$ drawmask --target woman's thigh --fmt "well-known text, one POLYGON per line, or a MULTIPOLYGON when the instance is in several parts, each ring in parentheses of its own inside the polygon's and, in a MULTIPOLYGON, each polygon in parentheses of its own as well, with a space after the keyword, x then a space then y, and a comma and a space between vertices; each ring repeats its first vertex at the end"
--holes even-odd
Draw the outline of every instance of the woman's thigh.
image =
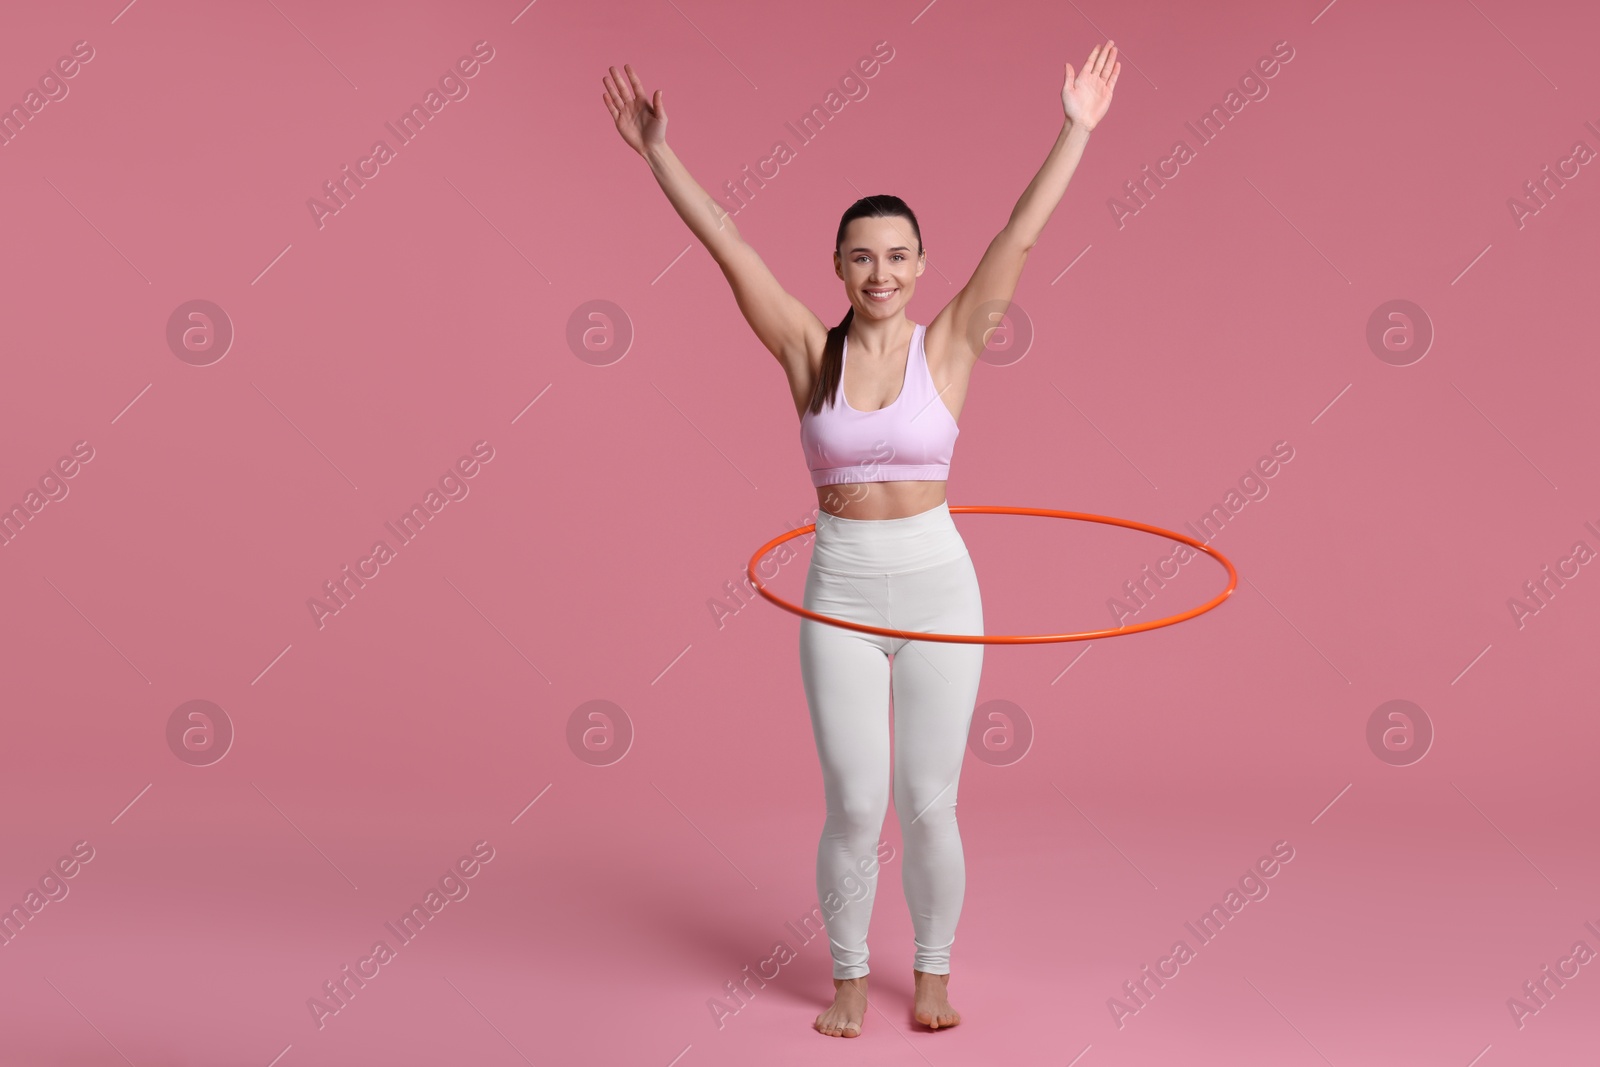
MULTIPOLYGON (((854 631, 802 617, 799 636, 801 672, 826 788, 834 795, 853 785, 869 793, 887 789, 890 746, 889 722, 890 668, 887 652, 891 639, 854 631)), ((808 575, 803 606, 817 613, 870 625, 887 626, 887 585, 884 576, 840 575, 812 568, 808 575)))
MULTIPOLYGON (((898 639, 892 667, 892 684, 895 712, 895 761, 906 784, 919 793, 944 789, 959 773, 980 681, 984 654, 984 644, 898 639)), ((889 577, 889 598, 895 626, 911 631, 980 635, 984 633, 981 595, 971 557, 965 557, 928 569, 889 577)))

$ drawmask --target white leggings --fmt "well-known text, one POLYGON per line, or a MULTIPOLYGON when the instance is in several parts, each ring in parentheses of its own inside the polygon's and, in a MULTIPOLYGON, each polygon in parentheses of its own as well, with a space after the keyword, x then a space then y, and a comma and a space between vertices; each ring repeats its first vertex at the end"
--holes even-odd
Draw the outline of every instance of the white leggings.
MULTIPOLYGON (((983 645, 912 640, 853 631, 802 617, 799 636, 801 671, 823 775, 827 813, 816 859, 818 898, 829 935, 835 979, 855 978, 869 973, 866 938, 877 882, 877 844, 888 806, 890 773, 889 702, 892 688, 894 716, 893 793, 903 839, 902 886, 914 921, 915 970, 946 975, 965 888, 964 856, 956 818, 957 787, 982 669, 983 645)), ((983 635, 981 594, 971 559, 946 503, 906 518, 851 521, 820 510, 803 604, 809 610, 863 624, 912 631, 983 635)))

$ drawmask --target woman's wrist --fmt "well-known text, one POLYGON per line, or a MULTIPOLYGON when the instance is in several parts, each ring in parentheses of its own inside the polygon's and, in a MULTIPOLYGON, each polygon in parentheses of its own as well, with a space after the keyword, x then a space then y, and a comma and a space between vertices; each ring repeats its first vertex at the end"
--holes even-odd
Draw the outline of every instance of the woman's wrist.
POLYGON ((645 157, 645 163, 650 163, 650 170, 659 171, 662 165, 672 158, 672 150, 667 144, 666 138, 662 138, 657 144, 647 144, 637 153, 645 157))

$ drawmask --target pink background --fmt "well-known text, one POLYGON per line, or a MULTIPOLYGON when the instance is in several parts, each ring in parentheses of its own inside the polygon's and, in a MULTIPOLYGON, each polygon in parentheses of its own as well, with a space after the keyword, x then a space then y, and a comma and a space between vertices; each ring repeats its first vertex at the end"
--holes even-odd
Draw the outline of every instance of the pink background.
MULTIPOLYGON (((1519 227, 1506 202, 1581 141, 1600 150, 1599 14, 1581 3, 841 4, 212 4, 10 4, 0 42, 0 103, 20 100, 80 39, 95 55, 0 153, 6 227, 0 505, 20 504, 79 440, 94 454, 0 551, 3 644, 0 905, 19 903, 79 840, 94 854, 0 951, 3 1062, 34 1065, 601 1064, 1560 1064, 1593 1059, 1600 1032, 1600 963, 1589 963, 1519 1029, 1506 1002, 1600 927, 1594 657, 1600 579, 1588 565, 1519 628, 1506 603, 1581 540, 1600 551, 1593 300, 1600 177, 1590 163, 1519 227), (1032 747, 968 758, 960 789, 969 884, 950 985, 963 1025, 931 1034, 910 1023, 911 948, 893 816, 872 934, 874 1009, 855 1043, 810 1030, 830 991, 828 950, 784 927, 812 908, 822 790, 798 668, 796 615, 728 595, 755 548, 815 515, 784 376, 739 315, 723 276, 613 129, 600 78, 627 60, 667 98, 670 144, 713 194, 785 139, 795 154, 734 216, 783 284, 831 325, 847 307, 829 252, 840 214, 859 195, 893 192, 918 211, 929 262, 908 314, 927 323, 964 283, 1057 136, 1062 72, 1107 35, 1123 50, 1115 101, 1027 267, 1012 313, 1035 332, 1021 359, 1004 331, 973 378, 948 499, 1122 516, 1181 531, 1282 440, 1294 454, 1214 540, 1241 573, 1235 594, 1199 619, 1118 640, 988 648, 980 698, 1020 708, 1032 747), (457 99, 320 228, 306 205, 479 40, 494 50, 457 99), (1108 1003, 1279 840, 1295 855, 1209 946, 1119 1028, 1108 1003), (320 628, 306 605, 481 440, 494 455, 412 543, 320 628), (494 859, 319 1030, 307 1005, 480 840, 494 859), (1392 366, 1367 346, 1368 318, 1397 298, 1420 305, 1437 335, 1421 360, 1392 366), (1423 708, 1436 735, 1421 761, 1391 766, 1366 741, 1374 709, 1399 698, 1423 708), (193 366, 167 345, 168 319, 192 299, 214 301, 236 333, 223 358, 193 366), (168 744, 168 720, 191 699, 219 705, 235 733, 224 759, 193 766, 168 744), (1281 40, 1294 54, 1209 145, 1186 130, 1281 40), (620 707, 633 739, 592 765, 568 741, 571 718, 595 699, 620 707), (812 143, 788 129, 883 40, 894 52, 812 143), (1120 228, 1106 204, 1182 137, 1196 156, 1120 228), (782 939, 797 955, 719 1026, 707 1004, 782 939), (613 348, 573 349, 568 333, 595 299, 615 304, 613 348)), ((1100 629, 1123 582, 1168 551, 1163 539, 1105 525, 958 514, 980 577, 991 634, 1100 629)), ((1204 602, 1226 575, 1202 558, 1162 591, 1140 620, 1204 602)), ((809 546, 770 585, 797 602, 809 546)))

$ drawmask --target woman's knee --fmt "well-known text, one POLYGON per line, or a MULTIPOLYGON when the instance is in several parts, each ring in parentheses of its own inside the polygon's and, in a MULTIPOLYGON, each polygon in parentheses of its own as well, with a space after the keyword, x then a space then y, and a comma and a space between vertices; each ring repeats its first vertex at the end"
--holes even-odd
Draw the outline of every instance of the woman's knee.
POLYGON ((861 838, 871 838, 875 841, 886 817, 888 804, 888 789, 871 790, 846 788, 829 803, 828 822, 831 831, 861 838))
POLYGON ((943 781, 926 780, 918 781, 911 775, 901 775, 895 791, 896 809, 900 816, 903 835, 946 828, 954 824, 958 781, 954 775, 943 781))

